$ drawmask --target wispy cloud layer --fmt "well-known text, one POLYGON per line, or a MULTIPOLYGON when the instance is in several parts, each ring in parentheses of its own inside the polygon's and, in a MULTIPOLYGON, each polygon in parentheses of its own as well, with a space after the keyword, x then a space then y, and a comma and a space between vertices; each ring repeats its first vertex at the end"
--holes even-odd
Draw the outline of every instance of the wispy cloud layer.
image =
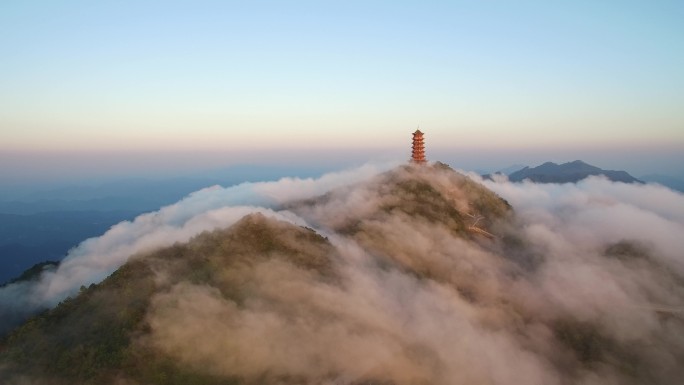
MULTIPOLYGON (((304 383, 354 383, 377 380, 395 383, 466 384, 474 383, 579 384, 672 383, 683 374, 678 364, 684 356, 684 289, 681 269, 683 241, 674 236, 684 222, 677 208, 668 212, 666 205, 684 205, 684 196, 658 187, 617 184, 597 177, 576 185, 511 184, 506 181, 481 182, 511 202, 517 213, 512 223, 492 224, 500 239, 493 241, 469 241, 454 235, 445 223, 389 211, 369 220, 368 212, 398 198, 398 191, 388 193, 371 183, 331 192, 324 201, 310 202, 294 210, 328 236, 341 257, 337 262, 343 284, 324 282, 317 275, 287 263, 269 261, 254 267, 248 278, 255 283, 248 302, 236 303, 213 287, 181 283, 155 298, 148 318, 154 332, 144 341, 187 366, 207 373, 273 382, 292 377, 304 383), (365 218, 365 231, 351 235, 337 231, 349 217, 365 218)), ((468 193, 450 186, 444 173, 424 176, 444 197, 465 208, 468 193)))
MULTIPOLYGON (((37 285, 25 290, 36 303, 50 306, 82 285, 102 279, 133 254, 186 240, 203 231, 229 226, 248 212, 260 212, 273 219, 316 228, 333 246, 334 254, 323 256, 332 262, 337 279, 329 279, 286 258, 255 258, 235 272, 228 267, 220 275, 227 285, 248 285, 247 295, 239 300, 223 294, 221 287, 181 280, 153 296, 146 317, 151 332, 133 342, 155 350, 198 372, 266 383, 350 384, 385 380, 396 384, 606 384, 675 383, 684 375, 680 363, 684 354, 684 195, 658 186, 618 184, 596 177, 576 184, 544 185, 474 179, 511 203, 515 214, 485 219, 494 239, 456 232, 448 213, 433 209, 446 201, 466 221, 482 195, 471 185, 460 185, 451 172, 437 168, 417 174, 401 169, 395 170, 396 185, 375 177, 382 168, 368 167, 350 172, 326 176, 318 180, 283 180, 272 183, 242 185, 231 189, 212 188, 199 191, 179 203, 119 225, 101 237, 87 241, 72 252, 60 269, 45 276, 37 285), (400 187, 412 179, 414 191, 426 191, 434 218, 408 213, 418 198, 400 187), (325 198, 300 202, 326 193, 325 198)), ((0 291, 1 298, 17 297, 20 287, 12 284, 0 291)))
POLYGON ((284 178, 274 182, 246 183, 226 188, 216 186, 197 191, 175 204, 162 208, 158 211, 141 215, 133 220, 119 223, 101 236, 86 240, 70 251, 57 270, 44 273, 39 281, 9 285, 0 289, 0 314, 4 315, 0 324, 0 331, 5 330, 26 315, 39 309, 53 306, 68 296, 78 292, 79 287, 99 282, 124 263, 130 256, 188 240, 201 232, 229 226, 247 214, 257 211, 282 220, 297 222, 297 218, 286 212, 277 212, 272 209, 289 200, 304 199, 316 196, 337 187, 361 181, 389 168, 392 164, 364 165, 357 169, 327 174, 317 179, 284 178))

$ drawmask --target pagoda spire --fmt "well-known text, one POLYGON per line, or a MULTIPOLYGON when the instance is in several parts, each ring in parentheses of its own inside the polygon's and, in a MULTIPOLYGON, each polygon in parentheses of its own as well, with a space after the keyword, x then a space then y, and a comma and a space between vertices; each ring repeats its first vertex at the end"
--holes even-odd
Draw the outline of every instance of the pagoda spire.
POLYGON ((412 152, 411 163, 422 164, 426 163, 423 134, 418 128, 413 134, 412 148, 412 152))

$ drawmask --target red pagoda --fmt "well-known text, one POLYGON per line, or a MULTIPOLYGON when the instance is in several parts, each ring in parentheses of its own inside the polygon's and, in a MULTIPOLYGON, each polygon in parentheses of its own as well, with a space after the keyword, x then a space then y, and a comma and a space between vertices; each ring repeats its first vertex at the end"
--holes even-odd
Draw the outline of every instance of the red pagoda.
POLYGON ((411 163, 422 164, 426 163, 423 134, 418 128, 413 134, 412 156, 411 163))

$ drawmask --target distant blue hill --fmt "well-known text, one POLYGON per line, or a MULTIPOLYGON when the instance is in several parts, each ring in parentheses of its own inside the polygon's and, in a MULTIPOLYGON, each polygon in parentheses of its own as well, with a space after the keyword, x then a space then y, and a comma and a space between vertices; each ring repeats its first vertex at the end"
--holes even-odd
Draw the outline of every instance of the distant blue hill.
POLYGON ((643 183, 643 182, 624 171, 606 170, 600 168, 586 163, 580 160, 575 161, 562 164, 558 164, 551 162, 547 162, 539 166, 531 168, 527 167, 512 173, 508 175, 509 180, 513 182, 520 182, 524 180, 528 180, 539 183, 575 183, 588 177, 602 175, 612 181, 627 183, 643 183))
POLYGON ((526 167, 526 165, 520 164, 515 164, 499 170, 495 173, 509 175, 526 167))

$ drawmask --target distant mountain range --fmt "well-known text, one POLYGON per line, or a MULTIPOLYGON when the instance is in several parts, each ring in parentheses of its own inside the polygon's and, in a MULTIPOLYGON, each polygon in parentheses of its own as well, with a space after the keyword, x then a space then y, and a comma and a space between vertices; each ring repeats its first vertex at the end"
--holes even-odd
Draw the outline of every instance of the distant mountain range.
POLYGON ((645 183, 624 171, 606 170, 586 163, 580 160, 561 164, 557 164, 552 162, 547 162, 539 166, 531 168, 525 167, 507 175, 511 182, 520 182, 526 180, 539 183, 575 183, 588 177, 602 175, 612 181, 628 183, 645 183))

